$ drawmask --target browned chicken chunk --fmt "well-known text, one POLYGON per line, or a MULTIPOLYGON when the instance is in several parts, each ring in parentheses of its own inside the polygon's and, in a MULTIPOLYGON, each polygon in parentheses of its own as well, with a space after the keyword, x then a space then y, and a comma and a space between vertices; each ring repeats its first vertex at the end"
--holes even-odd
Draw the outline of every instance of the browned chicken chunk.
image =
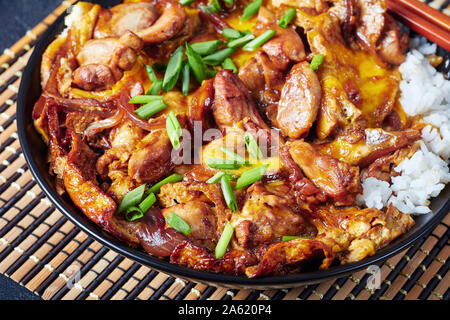
POLYGON ((323 155, 316 151, 312 145, 300 140, 289 143, 290 153, 293 159, 299 166, 307 177, 318 187, 322 190, 329 196, 343 203, 352 204, 356 195, 360 191, 359 172, 359 168, 342 162, 328 155, 323 155))
POLYGON ((74 76, 73 83, 77 86, 88 91, 109 89, 122 77, 123 71, 131 69, 136 61, 137 57, 136 51, 139 51, 142 47, 142 41, 134 34, 130 32, 126 32, 120 39, 115 38, 95 39, 87 41, 78 54, 77 59, 80 66, 74 71, 74 76))
POLYGON ((293 139, 297 139, 307 134, 313 123, 316 119, 317 113, 320 105, 321 93, 321 87, 317 76, 306 61, 294 66, 290 72, 283 87, 280 100, 278 106, 278 112, 276 120, 277 124, 283 135, 293 139))
POLYGON ((261 128, 267 128, 267 127, 257 110, 252 98, 247 89, 240 79, 229 70, 223 70, 218 72, 214 80, 215 98, 213 106, 213 114, 216 122, 220 129, 231 127, 240 121, 247 117, 261 128))

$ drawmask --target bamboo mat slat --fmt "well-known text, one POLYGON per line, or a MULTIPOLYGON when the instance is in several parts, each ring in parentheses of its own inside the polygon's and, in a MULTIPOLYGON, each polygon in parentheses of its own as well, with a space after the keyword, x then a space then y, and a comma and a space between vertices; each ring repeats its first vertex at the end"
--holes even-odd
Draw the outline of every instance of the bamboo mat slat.
MULTIPOLYGON (((218 287, 183 280, 163 274, 123 257, 90 238, 75 226, 53 206, 33 179, 23 156, 18 139, 15 116, 17 95, 21 76, 37 39, 75 0, 62 1, 58 8, 0 56, 0 272, 39 295, 44 299, 70 299, 105 300, 109 299, 192 300, 269 300, 372 299, 448 299, 450 282, 449 267, 449 236, 450 214, 426 237, 420 240, 413 246, 380 265, 380 287, 374 291, 366 285, 371 275, 364 270, 352 275, 298 288, 275 290, 241 290, 218 287)), ((434 0, 425 2, 446 13, 450 13, 450 1, 434 0)))

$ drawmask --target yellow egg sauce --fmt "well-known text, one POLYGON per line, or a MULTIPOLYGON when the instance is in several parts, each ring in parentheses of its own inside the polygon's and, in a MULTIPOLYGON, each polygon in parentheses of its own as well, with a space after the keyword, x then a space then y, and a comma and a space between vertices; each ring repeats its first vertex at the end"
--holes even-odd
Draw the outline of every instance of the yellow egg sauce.
MULTIPOLYGON (((378 64, 374 57, 369 53, 357 48, 349 48, 340 37, 336 37, 331 28, 327 30, 327 26, 333 26, 330 17, 325 14, 317 16, 308 16, 308 18, 313 24, 322 25, 326 27, 318 27, 308 32, 307 36, 312 48, 314 54, 321 53, 325 55, 324 60, 317 72, 320 80, 324 85, 324 80, 332 78, 339 86, 338 90, 346 92, 348 97, 351 92, 354 96, 351 100, 366 118, 369 126, 378 126, 383 118, 394 108, 398 89, 398 84, 401 79, 400 73, 396 68, 390 69, 389 67, 378 64)), ((328 89, 332 90, 333 85, 328 89)))
MULTIPOLYGON (((241 3, 238 8, 232 12, 226 17, 224 19, 230 26, 232 28, 236 30, 243 31, 250 31, 254 33, 257 23, 257 15, 256 15, 249 19, 245 21, 241 21, 242 12, 244 7, 241 3)), ((233 61, 238 68, 242 67, 245 63, 253 57, 258 50, 252 51, 245 51, 241 48, 237 48, 236 52, 231 57, 233 61)))

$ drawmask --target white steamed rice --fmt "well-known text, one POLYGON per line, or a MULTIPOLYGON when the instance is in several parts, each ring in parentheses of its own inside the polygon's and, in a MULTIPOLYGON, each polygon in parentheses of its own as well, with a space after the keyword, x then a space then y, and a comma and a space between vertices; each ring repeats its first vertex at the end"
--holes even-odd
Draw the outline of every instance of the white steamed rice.
POLYGON ((359 204, 374 208, 381 209, 391 203, 403 213, 422 214, 430 212, 429 205, 429 198, 437 196, 444 188, 446 183, 450 182, 450 176, 448 164, 450 156, 450 82, 432 67, 424 55, 435 54, 437 45, 427 43, 426 38, 416 38, 411 40, 411 50, 407 55, 406 60, 399 68, 403 79, 400 83, 401 96, 400 102, 405 112, 411 116, 422 116, 424 122, 429 124, 421 132, 420 148, 412 157, 401 162, 394 170, 402 174, 392 178, 390 183, 370 177, 362 181, 363 193, 356 198, 359 204))

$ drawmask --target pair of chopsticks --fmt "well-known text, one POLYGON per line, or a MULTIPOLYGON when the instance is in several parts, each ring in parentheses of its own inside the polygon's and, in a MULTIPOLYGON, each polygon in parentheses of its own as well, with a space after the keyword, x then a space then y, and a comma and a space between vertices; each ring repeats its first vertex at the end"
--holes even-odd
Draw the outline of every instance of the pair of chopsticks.
POLYGON ((402 21, 406 25, 416 32, 422 35, 443 48, 448 51, 450 51, 450 17, 424 3, 417 0, 385 0, 388 9, 402 21))

